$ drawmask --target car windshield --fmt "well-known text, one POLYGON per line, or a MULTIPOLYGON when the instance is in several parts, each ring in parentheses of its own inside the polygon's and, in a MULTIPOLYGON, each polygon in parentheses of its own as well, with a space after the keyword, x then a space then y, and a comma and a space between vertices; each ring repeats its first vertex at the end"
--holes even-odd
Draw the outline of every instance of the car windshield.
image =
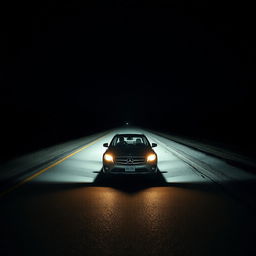
POLYGON ((111 146, 122 146, 126 145, 135 146, 148 146, 149 144, 145 136, 135 135, 119 135, 115 137, 114 138, 111 144, 113 145, 111 146))

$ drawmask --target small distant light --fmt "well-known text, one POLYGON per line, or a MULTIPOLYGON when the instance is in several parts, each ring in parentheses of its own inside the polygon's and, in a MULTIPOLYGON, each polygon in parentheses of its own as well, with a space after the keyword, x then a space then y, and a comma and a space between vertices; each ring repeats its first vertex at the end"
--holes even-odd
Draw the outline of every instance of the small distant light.
POLYGON ((128 121, 127 123, 126 121, 126 125, 129 125, 128 121))

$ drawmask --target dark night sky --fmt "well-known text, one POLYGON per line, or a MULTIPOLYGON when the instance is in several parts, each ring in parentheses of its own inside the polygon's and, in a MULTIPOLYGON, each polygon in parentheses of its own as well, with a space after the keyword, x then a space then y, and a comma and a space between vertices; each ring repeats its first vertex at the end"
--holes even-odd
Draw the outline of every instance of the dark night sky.
MULTIPOLYGON (((176 132, 181 131, 191 135, 196 131, 208 130, 210 135, 221 122, 225 131, 222 136, 229 132, 232 126, 236 126, 235 135, 242 126, 246 131, 254 114, 255 78, 255 45, 254 32, 255 18, 249 2, 241 5, 225 1, 145 1, 145 3, 136 1, 93 1, 85 5, 80 2, 35 1, 37 2, 10 3, 2 9, 3 16, 0 81, 1 85, 1 112, 7 119, 3 121, 8 124, 12 115, 12 126, 24 119, 31 126, 35 122, 52 124, 52 119, 48 117, 57 113, 69 123, 83 124, 93 130, 103 122, 106 128, 125 120, 129 120, 136 124, 152 127, 170 129, 175 126, 176 132), (18 118, 16 123, 16 116, 23 116, 18 118), (39 114, 40 121, 36 120, 39 114)), ((223 129, 218 127, 219 133, 223 129)))

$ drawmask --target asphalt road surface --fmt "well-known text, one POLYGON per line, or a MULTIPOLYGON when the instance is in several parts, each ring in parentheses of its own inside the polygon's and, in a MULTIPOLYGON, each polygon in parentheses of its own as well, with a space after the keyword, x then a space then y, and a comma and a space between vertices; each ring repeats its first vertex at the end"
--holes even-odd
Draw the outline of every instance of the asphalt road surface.
POLYGON ((106 149, 101 145, 105 142, 109 142, 116 132, 139 132, 133 128, 124 130, 113 131, 84 149, 52 167, 0 198, 0 228, 1 234, 0 255, 101 255, 226 255, 256 255, 255 244, 255 211, 253 204, 252 188, 255 184, 252 175, 213 157, 188 148, 151 133, 143 131, 148 137, 150 141, 158 144, 155 150, 158 155, 160 173, 156 175, 120 175, 106 176, 99 172, 102 166, 102 154, 106 149))

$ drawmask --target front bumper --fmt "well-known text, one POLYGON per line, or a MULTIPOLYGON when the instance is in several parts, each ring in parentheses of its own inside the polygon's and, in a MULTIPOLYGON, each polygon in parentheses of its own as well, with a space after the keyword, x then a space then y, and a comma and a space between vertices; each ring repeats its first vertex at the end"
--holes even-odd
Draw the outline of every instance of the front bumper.
POLYGON ((134 165, 125 165, 107 164, 103 163, 103 171, 104 173, 119 174, 123 173, 124 174, 141 174, 156 173, 157 171, 157 164, 152 164, 134 165), (128 171, 126 170, 130 168, 134 169, 134 171, 128 171))

